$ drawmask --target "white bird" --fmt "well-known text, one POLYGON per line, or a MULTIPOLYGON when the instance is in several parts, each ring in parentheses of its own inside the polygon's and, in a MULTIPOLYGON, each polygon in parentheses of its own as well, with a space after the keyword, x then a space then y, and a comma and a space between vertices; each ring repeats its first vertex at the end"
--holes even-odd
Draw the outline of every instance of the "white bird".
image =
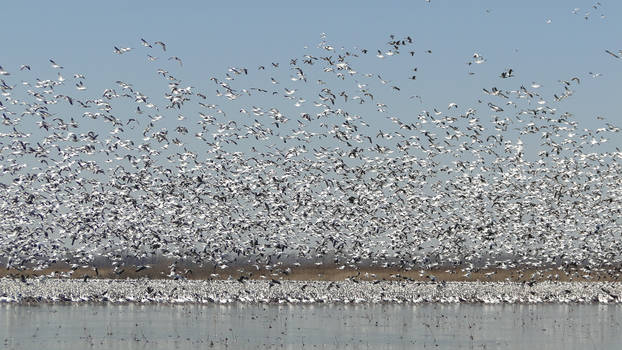
POLYGON ((171 56, 173 57, 169 57, 169 60, 175 60, 181 65, 179 66, 183 66, 182 61, 179 57, 175 56, 171 56))
POLYGON ((54 60, 50 59, 49 61, 51 64, 53 68, 59 69, 63 69, 63 67, 57 64, 54 60))
POLYGON ((166 51, 166 44, 160 41, 157 41, 153 43, 159 45, 162 47, 163 51, 166 51))
POLYGON ((145 39, 141 38, 140 41, 141 39, 141 44, 146 47, 152 48, 152 45, 148 43, 145 39))
POLYGON ((123 48, 119 48, 115 46, 114 49, 114 53, 118 54, 122 54, 128 52, 132 50, 133 49, 129 47, 123 48))

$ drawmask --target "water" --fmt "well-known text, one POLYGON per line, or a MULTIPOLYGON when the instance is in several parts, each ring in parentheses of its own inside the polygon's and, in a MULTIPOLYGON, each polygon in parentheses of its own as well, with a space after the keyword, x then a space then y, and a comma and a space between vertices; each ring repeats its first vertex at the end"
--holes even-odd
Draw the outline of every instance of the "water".
POLYGON ((47 304, 31 305, 0 304, 0 346, 5 349, 91 349, 112 348, 137 349, 175 349, 220 348, 238 349, 261 348, 298 349, 304 348, 393 349, 407 348, 520 349, 619 349, 622 344, 622 306, 589 304, 487 305, 476 304, 370 305, 264 305, 235 303, 228 305, 47 304))

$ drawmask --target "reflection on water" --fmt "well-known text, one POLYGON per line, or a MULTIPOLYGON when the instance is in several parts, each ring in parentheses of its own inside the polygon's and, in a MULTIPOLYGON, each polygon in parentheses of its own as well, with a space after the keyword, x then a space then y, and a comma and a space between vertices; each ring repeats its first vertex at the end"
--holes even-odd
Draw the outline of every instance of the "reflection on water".
POLYGON ((462 304, 443 305, 435 304, 413 305, 261 305, 239 304, 223 305, 49 305, 20 305, 2 304, 0 308, 0 347, 7 349, 79 349, 92 348, 163 349, 227 348, 232 349, 265 348, 293 349, 308 348, 364 348, 382 349, 405 348, 492 348, 521 349, 531 347, 535 349, 619 349, 622 342, 621 325, 622 305, 496 305, 462 304))

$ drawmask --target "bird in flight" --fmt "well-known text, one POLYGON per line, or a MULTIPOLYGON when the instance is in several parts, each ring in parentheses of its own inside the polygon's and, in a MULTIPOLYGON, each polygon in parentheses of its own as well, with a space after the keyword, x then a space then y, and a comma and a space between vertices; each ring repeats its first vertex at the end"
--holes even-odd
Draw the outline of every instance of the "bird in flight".
POLYGON ((159 45, 162 47, 163 51, 166 51, 166 44, 160 41, 157 41, 153 43, 159 45))
POLYGON ((53 59, 49 59, 49 61, 51 64, 53 68, 58 69, 63 69, 64 67, 59 65, 59 64, 56 63, 53 59))
POLYGON ((141 38, 141 44, 146 47, 152 48, 152 45, 148 43, 145 39, 141 38))
POLYGON ((169 57, 169 60, 175 60, 181 65, 179 66, 183 66, 182 61, 179 57, 175 56, 171 56, 173 57, 169 57))
POLYGON ((115 46, 114 49, 114 53, 118 54, 122 54, 130 51, 133 49, 129 47, 123 48, 119 48, 115 46))
POLYGON ((514 77, 513 73, 513 69, 509 68, 511 69, 509 69, 505 71, 500 74, 500 77, 505 79, 506 78, 514 77))

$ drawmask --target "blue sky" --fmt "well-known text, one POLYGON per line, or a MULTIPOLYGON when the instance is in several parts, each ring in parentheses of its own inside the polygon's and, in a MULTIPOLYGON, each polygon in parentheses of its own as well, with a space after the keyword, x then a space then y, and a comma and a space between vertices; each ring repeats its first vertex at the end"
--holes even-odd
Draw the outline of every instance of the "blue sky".
MULTIPOLYGON (((230 66, 254 67, 276 61, 284 62, 304 54, 304 47, 317 45, 321 33, 326 33, 330 42, 337 46, 366 48, 373 52, 385 44, 390 33, 400 37, 409 35, 415 39, 417 53, 412 65, 419 68, 417 81, 407 87, 406 94, 423 96, 423 109, 442 108, 452 101, 467 106, 475 104, 483 88, 497 87, 512 89, 535 82, 556 92, 559 88, 558 81, 578 77, 582 80, 572 96, 559 109, 570 112, 589 126, 596 126, 595 117, 601 116, 620 124, 619 105, 622 60, 606 54, 605 49, 617 52, 622 46, 619 36, 622 31, 622 2, 604 1, 594 9, 595 1, 464 1, 416 0, 385 3, 368 1, 346 2, 322 1, 305 2, 273 1, 268 2, 242 1, 219 3, 203 1, 116 1, 96 2, 70 1, 33 3, 13 1, 2 5, 3 32, 0 65, 14 73, 21 64, 30 64, 35 78, 39 74, 56 74, 47 61, 52 58, 66 67, 66 71, 86 74, 90 86, 100 91, 119 80, 138 84, 148 82, 141 52, 140 60, 128 60, 112 53, 113 46, 140 48, 140 37, 152 42, 159 40, 167 43, 167 55, 176 55, 184 59, 184 68, 179 74, 196 86, 208 85, 210 76, 225 73, 230 66), (476 51, 486 59, 486 64, 470 67, 465 64, 476 51), (499 80, 499 73, 511 67, 517 75, 512 79, 499 80), (594 79, 589 72, 602 74, 594 79), (431 55, 422 54, 429 48, 431 55)), ((407 74, 386 64, 381 70, 396 79, 407 74)), ((407 111, 406 106, 394 106, 401 111, 407 111)))

